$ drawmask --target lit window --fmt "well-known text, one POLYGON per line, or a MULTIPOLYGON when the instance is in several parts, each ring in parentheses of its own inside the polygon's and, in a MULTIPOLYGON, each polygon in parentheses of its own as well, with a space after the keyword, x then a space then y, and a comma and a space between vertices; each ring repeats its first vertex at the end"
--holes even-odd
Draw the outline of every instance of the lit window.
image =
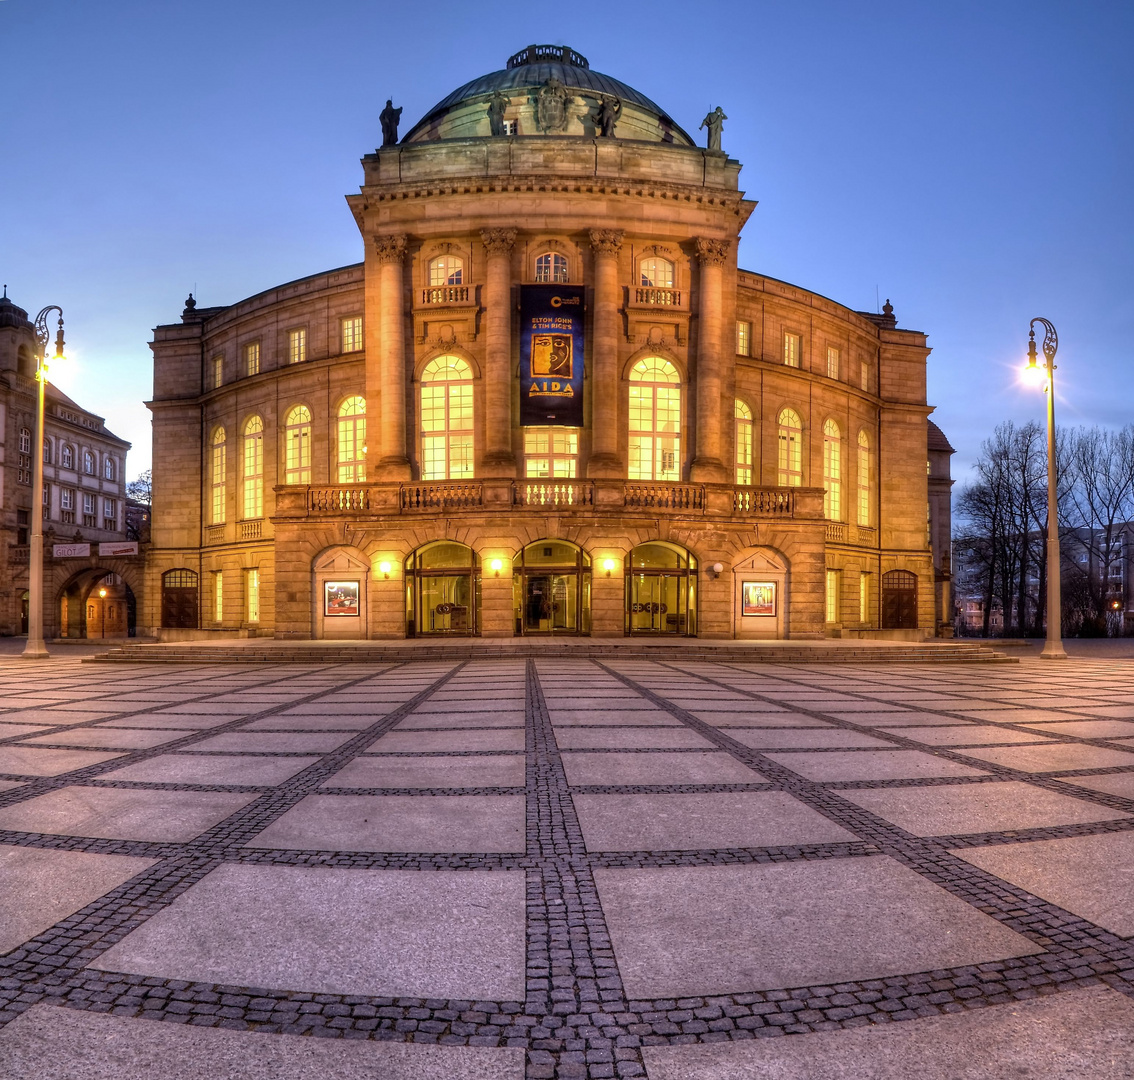
POLYGON ((840 352, 838 348, 828 346, 826 351, 827 359, 827 376, 832 379, 839 380, 840 364, 840 352))
POLYGON ((869 437, 864 429, 858 433, 857 462, 857 522, 859 526, 870 527, 870 444, 869 437))
POLYGON ((362 321, 361 315, 353 317, 345 318, 341 321, 342 347, 342 353, 351 353, 363 350, 362 321))
POLYGON ((263 517, 263 422, 259 416, 251 416, 245 424, 243 434, 243 518, 248 519, 257 519, 263 517))
POLYGON ((211 493, 211 524, 223 524, 225 520, 226 496, 226 435, 223 427, 217 427, 213 433, 210 449, 211 460, 210 465, 211 493))
POLYGON ((680 431, 681 427, 681 396, 680 375, 672 363, 660 357, 646 357, 636 363, 629 374, 629 478, 636 480, 678 481, 681 477, 680 431))
POLYGON ((103 472, 105 480, 114 481, 116 473, 115 464, 113 459, 108 456, 104 461, 104 468, 103 472))
POLYGON ((802 474, 802 425, 798 415, 793 409, 783 409, 779 415, 777 423, 778 461, 777 484, 781 486, 801 486, 803 481, 802 474))
POLYGON ((841 453, 841 433, 838 424, 829 418, 823 425, 824 513, 827 520, 841 520, 841 482, 842 476, 841 453))
POLYGON ((311 480, 311 415, 306 406, 298 405, 291 409, 287 416, 285 424, 285 484, 309 484, 311 480))
POLYGON ((251 623, 260 622, 260 579, 258 567, 245 570, 246 613, 247 621, 251 623))
POLYGON ((739 485, 752 485, 753 444, 753 419, 751 410, 742 400, 736 399, 734 404, 736 457, 735 482, 739 485))
POLYGON ((737 321, 736 326, 736 354, 742 356, 751 356, 751 324, 746 321, 737 321))
POLYGON ((839 619, 839 597, 840 575, 838 570, 827 569, 826 574, 826 623, 836 623, 839 619))
POLYGON ((220 624, 223 620, 223 571, 216 571, 212 573, 213 581, 213 595, 214 621, 220 624))
POLYGON ((784 365, 797 368, 801 367, 801 339, 800 335, 792 333, 785 333, 783 337, 783 343, 784 365))
POLYGON ((70 445, 64 444, 61 449, 60 462, 61 466, 68 469, 74 469, 74 450, 70 445))
POLYGON ((535 265, 535 282, 550 283, 566 283, 568 279, 568 265, 566 257, 558 253, 548 252, 537 257, 535 265))
POLYGON ((95 475, 95 455, 90 451, 86 449, 83 453, 83 470, 86 475, 95 475))
POLYGON ((23 454, 30 454, 31 450, 31 433, 30 429, 22 428, 19 435, 19 452, 23 454))
POLYGON ((866 572, 862 572, 859 576, 859 621, 866 624, 869 620, 869 584, 870 574, 866 572))
POLYGON ((356 483, 365 481, 366 421, 366 403, 364 397, 353 395, 344 400, 339 409, 337 427, 338 483, 356 483))
POLYGON ((867 361, 860 361, 860 386, 863 391, 869 391, 869 367, 867 361))
POLYGON ((463 285, 463 259, 454 255, 442 255, 431 260, 429 266, 429 284, 432 287, 463 285))
POLYGON ((244 350, 245 372, 247 376, 253 376, 260 372, 260 342, 253 342, 244 346, 244 350))
POLYGON ((577 477, 578 429, 562 428, 524 428, 525 476, 531 479, 573 479, 577 477))
POLYGON ((212 358, 211 367, 212 388, 217 388, 221 386, 223 382, 223 356, 219 355, 212 358))
POLYGON ((645 287, 668 288, 672 289, 674 285, 674 264, 667 259, 659 257, 651 257, 641 260, 641 286, 645 287))
POLYGON ((473 478, 474 460, 473 435, 473 393, 472 372, 466 361, 457 356, 447 355, 431 360, 422 373, 420 421, 421 439, 421 476, 423 480, 468 479, 473 478))
POLYGON ((288 332, 288 360, 289 364, 303 363, 306 359, 306 350, 307 338, 306 329, 297 329, 288 332))

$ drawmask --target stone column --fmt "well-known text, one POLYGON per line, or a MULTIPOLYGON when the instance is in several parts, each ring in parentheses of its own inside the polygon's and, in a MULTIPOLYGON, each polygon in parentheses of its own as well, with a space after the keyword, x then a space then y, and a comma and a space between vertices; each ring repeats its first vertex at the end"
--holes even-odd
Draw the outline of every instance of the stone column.
POLYGON ((721 388, 722 384, 722 285, 723 267, 732 247, 727 241, 697 237, 696 244, 700 270, 698 297, 698 324, 696 370, 696 451, 691 470, 691 480, 722 483, 727 481, 728 473, 721 458, 722 430, 721 388))
POLYGON ((374 242, 379 265, 381 414, 380 419, 380 456, 375 481, 411 480, 410 459, 407 451, 406 364, 403 266, 408 236, 400 234, 376 237, 374 242))
POLYGON ((516 462, 513 447, 513 427, 511 410, 513 383, 511 339, 511 253, 517 230, 512 228, 489 228, 480 230, 487 257, 485 290, 486 362, 484 375, 485 397, 485 442, 480 471, 482 476, 499 478, 516 477, 516 462))
POLYGON ((589 477, 624 478, 623 464, 618 453, 620 428, 619 423, 618 320, 619 293, 618 278, 618 256, 622 243, 623 231, 610 229, 592 229, 589 235, 594 258, 594 309, 592 336, 592 376, 591 451, 587 471, 589 477))

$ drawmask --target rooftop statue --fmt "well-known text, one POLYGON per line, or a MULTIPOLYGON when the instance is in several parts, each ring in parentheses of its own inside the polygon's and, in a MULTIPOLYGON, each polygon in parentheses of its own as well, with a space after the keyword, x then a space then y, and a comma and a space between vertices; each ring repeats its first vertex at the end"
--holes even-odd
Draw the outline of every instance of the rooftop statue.
POLYGON ((504 119, 504 114, 509 102, 509 97, 498 90, 493 93, 488 105, 488 117, 490 125, 490 134, 495 137, 505 136, 504 119))
POLYGON ((388 99, 385 107, 379 117, 383 136, 382 147, 388 147, 396 145, 398 140, 397 131, 403 107, 393 108, 392 99, 388 99))
POLYGON ((616 97, 604 97, 598 109, 596 121, 602 136, 607 137, 613 137, 615 132, 615 125, 622 111, 622 101, 616 97))
POLYGON ((714 110, 710 111, 701 123, 700 128, 708 128, 707 149, 715 151, 721 151, 721 136, 724 120, 728 119, 721 107, 717 106, 714 110))

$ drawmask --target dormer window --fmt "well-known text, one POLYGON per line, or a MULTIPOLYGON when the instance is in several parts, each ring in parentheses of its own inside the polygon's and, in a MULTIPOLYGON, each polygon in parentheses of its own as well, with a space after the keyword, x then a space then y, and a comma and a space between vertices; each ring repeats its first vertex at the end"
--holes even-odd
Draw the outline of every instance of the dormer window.
POLYGON ((535 281, 541 283, 566 283, 568 279, 568 263, 566 257, 560 254, 552 252, 547 252, 537 257, 535 265, 535 281))
POLYGON ((442 255, 431 260, 429 264, 429 286, 434 287, 463 285, 463 258, 453 255, 442 255))
POLYGON ((667 259, 659 257, 650 257, 642 260, 640 265, 641 275, 640 285, 644 287, 665 288, 674 288, 674 264, 667 259))

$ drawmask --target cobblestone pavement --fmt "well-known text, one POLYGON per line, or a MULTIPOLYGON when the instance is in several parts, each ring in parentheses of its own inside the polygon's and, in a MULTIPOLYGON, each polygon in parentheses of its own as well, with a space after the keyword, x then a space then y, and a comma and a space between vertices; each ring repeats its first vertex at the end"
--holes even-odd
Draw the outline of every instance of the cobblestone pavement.
POLYGON ((908 1077, 913 1063, 923 1077, 1130 1077, 1134 1070, 1134 667, 1124 660, 1025 661, 1019 665, 757 665, 620 660, 613 648, 609 660, 521 660, 255 667, 0 662, 0 1074, 6 1077, 543 1078, 908 1077))

